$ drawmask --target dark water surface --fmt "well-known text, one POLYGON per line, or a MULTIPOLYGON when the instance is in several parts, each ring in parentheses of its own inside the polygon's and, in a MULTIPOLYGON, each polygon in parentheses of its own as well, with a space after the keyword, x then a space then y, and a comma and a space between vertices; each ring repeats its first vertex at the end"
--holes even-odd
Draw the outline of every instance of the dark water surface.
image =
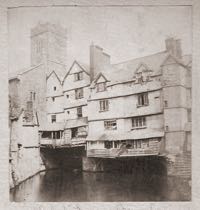
POLYGON ((142 175, 134 176, 133 174, 117 173, 112 172, 108 173, 96 173, 77 171, 51 170, 52 171, 42 172, 27 180, 10 191, 10 200, 18 202, 36 201, 41 202, 65 202, 70 201, 74 202, 91 201, 131 201, 185 201, 190 200, 190 190, 189 181, 172 178, 166 178, 158 176, 140 176, 142 175))

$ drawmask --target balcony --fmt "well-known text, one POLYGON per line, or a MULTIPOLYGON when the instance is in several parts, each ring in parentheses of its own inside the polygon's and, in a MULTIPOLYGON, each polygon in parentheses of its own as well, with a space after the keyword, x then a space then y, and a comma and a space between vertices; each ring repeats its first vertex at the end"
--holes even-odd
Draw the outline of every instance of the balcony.
MULTIPOLYGON (((112 158, 129 157, 146 156, 159 155, 160 144, 160 140, 158 139, 153 139, 148 141, 148 147, 146 144, 146 140, 139 140, 141 141, 141 145, 140 148, 127 148, 125 147, 115 148, 105 149, 107 148, 99 149, 88 149, 87 152, 87 156, 89 157, 108 158, 112 158)), ((135 141, 137 141, 136 139, 135 141)))
POLYGON ((40 141, 40 145, 43 146, 51 146, 55 148, 56 147, 60 147, 67 144, 67 142, 63 139, 55 139, 45 138, 41 138, 40 141))

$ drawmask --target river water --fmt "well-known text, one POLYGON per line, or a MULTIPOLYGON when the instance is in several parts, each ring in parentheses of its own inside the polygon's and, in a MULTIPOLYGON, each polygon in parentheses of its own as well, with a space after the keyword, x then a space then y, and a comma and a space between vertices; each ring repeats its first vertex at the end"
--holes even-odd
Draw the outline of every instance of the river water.
POLYGON ((27 180, 10 191, 10 200, 18 202, 35 202, 33 201, 42 202, 65 202, 70 201, 75 202, 102 201, 102 202, 123 201, 186 201, 190 200, 190 184, 188 180, 184 180, 151 175, 152 176, 138 176, 128 173, 114 173, 116 172, 98 173, 84 172, 77 170, 68 171, 62 170, 52 170, 50 171, 42 172, 27 180))

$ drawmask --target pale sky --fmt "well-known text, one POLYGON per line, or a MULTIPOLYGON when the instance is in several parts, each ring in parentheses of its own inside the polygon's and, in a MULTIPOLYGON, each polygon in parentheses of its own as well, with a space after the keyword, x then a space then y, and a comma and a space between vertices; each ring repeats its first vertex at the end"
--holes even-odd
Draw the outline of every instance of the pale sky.
POLYGON ((144 6, 134 6, 132 7, 62 7, 22 8, 10 9, 8 14, 9 36, 9 66, 10 72, 18 71, 19 69, 29 67, 30 65, 30 29, 35 26, 39 22, 43 23, 48 22, 56 24, 58 23, 67 29, 67 54, 68 66, 75 59, 84 63, 89 63, 89 46, 91 42, 104 48, 105 52, 111 55, 111 63, 117 63, 134 58, 159 52, 165 49, 165 39, 170 36, 182 39, 182 44, 183 54, 191 54, 192 48, 191 38, 192 32, 191 30, 192 26, 191 7, 187 6, 144 6))

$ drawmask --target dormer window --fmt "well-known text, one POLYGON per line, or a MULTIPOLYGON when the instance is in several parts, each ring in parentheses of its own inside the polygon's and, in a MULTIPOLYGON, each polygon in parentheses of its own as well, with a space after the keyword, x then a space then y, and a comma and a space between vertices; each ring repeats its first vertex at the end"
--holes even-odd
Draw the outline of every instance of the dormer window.
POLYGON ((83 79, 83 72, 79 72, 74 74, 74 79, 75 81, 79 81, 83 79))
POLYGON ((106 91, 106 83, 104 82, 100 83, 97 83, 97 92, 101 92, 106 91))

